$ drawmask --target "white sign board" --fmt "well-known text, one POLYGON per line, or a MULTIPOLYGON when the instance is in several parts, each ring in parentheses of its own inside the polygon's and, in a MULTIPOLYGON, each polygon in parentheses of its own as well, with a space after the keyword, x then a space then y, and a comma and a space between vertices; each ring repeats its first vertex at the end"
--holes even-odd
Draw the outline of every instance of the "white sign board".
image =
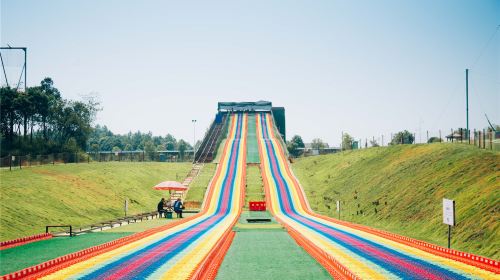
POLYGON ((444 198, 443 199, 443 223, 447 224, 448 225, 455 226, 455 202, 456 201, 444 198))
POLYGON ((336 201, 337 212, 340 212, 340 201, 336 201))

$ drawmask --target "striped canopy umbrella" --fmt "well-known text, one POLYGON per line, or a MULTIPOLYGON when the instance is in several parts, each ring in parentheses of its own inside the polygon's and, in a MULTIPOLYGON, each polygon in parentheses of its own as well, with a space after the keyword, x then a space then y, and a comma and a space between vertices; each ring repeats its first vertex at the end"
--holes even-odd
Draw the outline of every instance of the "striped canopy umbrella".
POLYGON ((184 191, 188 189, 188 187, 181 184, 181 183, 174 181, 164 181, 154 186, 153 189, 158 190, 169 190, 184 191))

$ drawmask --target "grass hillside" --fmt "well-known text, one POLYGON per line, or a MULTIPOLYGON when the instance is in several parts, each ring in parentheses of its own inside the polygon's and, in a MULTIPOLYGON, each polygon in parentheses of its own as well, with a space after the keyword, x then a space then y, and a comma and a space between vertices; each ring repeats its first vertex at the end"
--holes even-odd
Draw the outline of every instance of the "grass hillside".
POLYGON ((217 165, 210 163, 205 163, 202 169, 198 175, 191 183, 185 199, 187 201, 192 201, 197 202, 201 205, 203 202, 207 188, 215 173, 217 165))
POLYGON ((293 165, 294 171, 305 190, 312 209, 336 218, 336 200, 342 200, 341 219, 390 231, 444 246, 447 246, 447 225, 442 223, 442 199, 447 198, 456 200, 456 217, 457 225, 452 230, 452 248, 499 259, 500 237, 500 153, 482 150, 468 145, 442 143, 425 145, 401 145, 390 147, 381 147, 299 159, 293 165))
POLYGON ((156 210, 157 203, 165 193, 160 191, 153 190, 152 186, 164 180, 182 180, 191 168, 191 163, 137 163, 111 162, 105 163, 50 165, 11 171, 5 170, 0 170, 0 240, 6 240, 28 235, 44 232, 46 225, 70 224, 75 226, 84 225, 119 217, 124 215, 124 199, 129 198, 129 214, 151 211, 156 210))

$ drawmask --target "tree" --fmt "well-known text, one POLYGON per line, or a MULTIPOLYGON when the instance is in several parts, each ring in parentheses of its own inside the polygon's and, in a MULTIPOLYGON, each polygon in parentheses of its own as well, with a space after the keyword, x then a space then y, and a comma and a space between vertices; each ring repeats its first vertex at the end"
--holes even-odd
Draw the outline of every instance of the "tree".
POLYGON ((287 149, 292 156, 297 157, 300 155, 300 148, 304 148, 305 146, 301 137, 302 136, 296 135, 295 134, 287 144, 287 149))
POLYGON ((188 147, 188 143, 182 139, 180 141, 179 139, 177 150, 178 148, 180 160, 184 160, 185 152, 186 151, 188 147))
POLYGON ((156 148, 153 143, 152 141, 148 141, 144 143, 144 150, 147 155, 152 160, 154 160, 155 152, 156 152, 156 148))
POLYGON ((9 87, 2 87, 0 90, 0 100, 1 108, 0 112, 1 128, 3 136, 6 136, 7 140, 7 148, 9 149, 12 144, 14 136, 14 127, 16 116, 15 105, 16 91, 9 87))
POLYGON ((63 147, 63 152, 70 153, 74 153, 79 151, 79 147, 75 138, 71 137, 72 138, 67 139, 64 144, 63 147))
POLYGON ((175 150, 176 144, 177 146, 177 141, 175 137, 170 134, 167 134, 164 139, 164 140, 166 144, 166 150, 171 151, 175 150))
POLYGON ((376 140, 370 140, 370 145, 373 147, 379 147, 380 146, 376 140))
POLYGON ((99 152, 99 145, 96 143, 94 143, 90 145, 90 148, 92 152, 97 153, 99 152))
MULTIPOLYGON (((20 92, 8 87, 0 87, 1 108, 0 115, 0 131, 2 135, 1 144, 1 155, 3 156, 9 153, 32 154, 57 153, 68 150, 74 151, 74 143, 82 150, 89 147, 88 141, 92 130, 92 123, 98 110, 98 103, 91 100, 87 102, 64 100, 58 89, 54 87, 53 79, 45 78, 39 86, 27 88, 26 92, 20 92), (29 130, 29 146, 26 142, 29 130)), ((95 138, 91 143, 100 143, 95 138)))
POLYGON ((354 138, 349 135, 348 133, 344 133, 342 137, 342 150, 352 150, 352 149, 354 138))
POLYGON ((442 139, 438 137, 431 137, 430 139, 429 137, 428 143, 435 143, 442 142, 442 139))
POLYGON ((406 130, 398 132, 394 135, 390 143, 391 145, 406 144, 410 144, 414 143, 414 138, 413 134, 406 130))
POLYGON ((324 149, 326 146, 324 142, 320 139, 318 138, 316 138, 312 140, 311 148, 312 147, 314 149, 324 149))

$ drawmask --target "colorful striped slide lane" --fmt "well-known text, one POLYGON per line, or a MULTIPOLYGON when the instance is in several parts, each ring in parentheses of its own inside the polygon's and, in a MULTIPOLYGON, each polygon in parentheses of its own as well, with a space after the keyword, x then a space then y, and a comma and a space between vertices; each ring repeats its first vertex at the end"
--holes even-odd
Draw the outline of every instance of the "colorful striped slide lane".
MULTIPOLYGON (((395 238, 388 238, 369 230, 370 228, 352 224, 316 214, 310 208, 300 185, 291 170, 279 138, 276 137, 276 129, 271 115, 267 113, 261 113, 256 116, 257 134, 261 164, 262 175, 264 182, 268 207, 273 215, 286 227, 291 235, 336 278, 343 279, 500 279, 498 272, 498 262, 484 258, 480 261, 489 264, 485 269, 441 255, 436 254, 399 241, 395 238)), ((401 237, 403 241, 409 239, 401 237)))
POLYGON ((223 241, 240 215, 243 199, 245 181, 247 114, 242 114, 231 114, 229 133, 219 165, 207 191, 203 211, 198 215, 188 218, 185 222, 125 245, 74 264, 46 276, 42 279, 184 279, 200 277, 200 267, 211 258, 212 249, 223 241))

